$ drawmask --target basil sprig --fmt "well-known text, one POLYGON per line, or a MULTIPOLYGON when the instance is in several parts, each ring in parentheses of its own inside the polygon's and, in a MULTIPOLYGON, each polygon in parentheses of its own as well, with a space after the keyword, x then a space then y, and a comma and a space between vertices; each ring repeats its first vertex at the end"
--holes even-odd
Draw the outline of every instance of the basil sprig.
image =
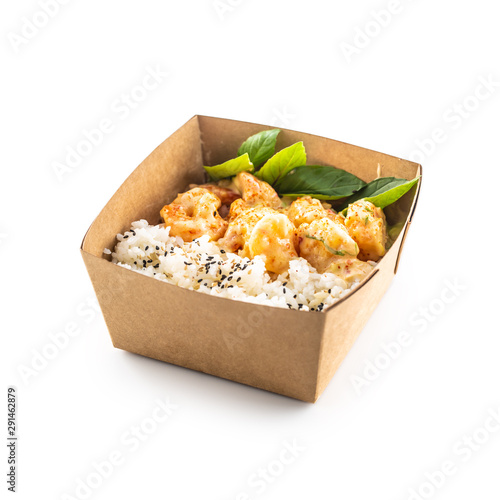
POLYGON ((346 171, 334 167, 315 165, 299 166, 292 170, 281 180, 276 187, 279 194, 283 196, 299 197, 300 196, 312 196, 319 199, 332 200, 344 198, 351 195, 366 186, 366 183, 354 175, 346 171))
POLYGON ((295 197, 306 196, 327 200, 342 200, 340 210, 346 212, 348 205, 360 199, 364 199, 383 209, 399 199, 418 183, 419 177, 409 180, 392 177, 383 177, 367 183, 350 173, 335 167, 318 165, 306 165, 307 157, 303 142, 298 142, 275 153, 276 142, 281 129, 269 129, 253 135, 243 142, 238 150, 238 157, 214 166, 203 166, 212 181, 233 177, 244 170, 255 174, 258 178, 272 185, 281 196, 295 197))
POLYGON ((226 178, 230 178, 243 171, 254 172, 254 166, 249 157, 248 152, 242 155, 221 164, 213 166, 204 166, 205 171, 207 172, 211 180, 215 181, 226 178))
POLYGON ((238 150, 238 156, 245 154, 243 153, 248 153, 250 160, 257 169, 265 162, 274 155, 277 137, 280 132, 280 129, 272 129, 260 132, 251 136, 242 144, 238 150))
POLYGON ((345 200, 341 207, 341 210, 347 208, 348 205, 362 199, 369 201, 378 207, 382 209, 395 202, 410 190, 418 181, 419 177, 409 180, 392 177, 383 177, 374 180, 345 200))
POLYGON ((299 142, 283 149, 271 157, 256 174, 256 177, 274 186, 277 183, 289 172, 295 168, 306 164, 307 160, 306 154, 303 142, 299 142))

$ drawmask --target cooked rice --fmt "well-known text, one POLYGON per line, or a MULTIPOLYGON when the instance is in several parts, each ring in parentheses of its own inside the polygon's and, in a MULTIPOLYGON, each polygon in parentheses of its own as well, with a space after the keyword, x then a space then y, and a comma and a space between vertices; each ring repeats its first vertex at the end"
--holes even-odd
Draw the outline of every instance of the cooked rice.
POLYGON ((304 259, 299 257, 290 261, 289 270, 285 273, 271 276, 266 270, 264 258, 258 256, 253 259, 243 258, 233 253, 224 252, 214 242, 210 242, 208 236, 204 236, 191 242, 184 242, 181 238, 169 236, 170 228, 162 225, 152 226, 144 219, 133 223, 131 230, 117 236, 118 242, 113 253, 106 248, 105 253, 112 255, 112 261, 118 265, 157 279, 189 289, 216 296, 258 304, 308 311, 320 311, 336 302, 358 283, 348 284, 333 273, 319 273, 304 259))

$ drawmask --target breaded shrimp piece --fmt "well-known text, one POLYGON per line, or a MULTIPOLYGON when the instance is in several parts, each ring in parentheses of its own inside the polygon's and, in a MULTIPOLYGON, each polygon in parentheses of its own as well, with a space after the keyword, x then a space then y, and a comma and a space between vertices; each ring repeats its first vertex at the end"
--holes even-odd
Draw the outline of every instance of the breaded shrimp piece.
POLYGON ((241 198, 241 195, 235 191, 231 189, 219 186, 215 184, 211 184, 206 184, 198 185, 194 184, 190 184, 189 187, 190 189, 197 188, 202 188, 207 190, 218 196, 221 201, 222 205, 230 205, 234 201, 241 198))
POLYGON ((293 201, 287 211, 287 215, 293 224, 298 228, 301 224, 314 222, 314 220, 326 217, 326 211, 319 200, 306 195, 305 197, 300 197, 293 201))
POLYGON ((255 226, 244 250, 248 253, 248 257, 252 258, 257 255, 264 255, 266 258, 266 269, 271 272, 279 274, 288 270, 290 260, 298 256, 296 249, 296 237, 295 228, 284 214, 275 213, 264 216, 255 226))
POLYGON ((165 222, 165 226, 170 226, 170 234, 173 236, 179 236, 186 242, 190 242, 206 234, 213 240, 217 240, 223 236, 227 228, 227 223, 219 214, 217 210, 221 205, 221 201, 216 195, 204 188, 195 188, 183 193, 179 194, 171 204, 164 206, 160 213, 165 222))
POLYGON ((269 183, 260 180, 248 172, 239 172, 234 180, 234 183, 240 192, 245 203, 248 208, 259 206, 272 207, 270 208, 278 209, 282 207, 282 203, 277 193, 269 183))
MULTIPOLYGON (((248 210, 249 210, 249 208, 241 197, 232 203, 230 207, 228 216, 228 220, 231 221, 244 212, 248 210)), ((265 208, 269 208, 267 207, 262 207, 265 208)))
POLYGON ((355 258, 359 250, 357 245, 354 240, 350 237, 345 227, 338 222, 332 220, 327 217, 314 220, 310 223, 304 223, 297 229, 297 233, 299 240, 299 255, 304 258, 319 272, 324 272, 335 257, 344 256, 355 258))
POLYGON ((250 209, 240 205, 244 205, 243 200, 237 200, 231 205, 230 220, 227 231, 224 236, 219 242, 219 246, 227 251, 235 253, 242 249, 249 238, 253 229, 259 220, 269 214, 275 213, 268 207, 258 207, 250 209))
POLYGON ((286 216, 268 207, 255 207, 243 211, 230 222, 225 237, 218 242, 221 247, 230 252, 236 252, 243 257, 253 258, 258 255, 266 256, 265 266, 268 271, 279 274, 287 270, 290 260, 297 257, 295 228, 286 216))
POLYGON ((332 220, 343 224, 343 217, 332 210, 324 207, 320 200, 307 196, 297 198, 297 199, 292 202, 286 213, 289 218, 297 228, 304 223, 310 223, 315 220, 327 217, 332 220))
POLYGON ((349 283, 355 280, 360 280, 372 270, 372 266, 356 258, 359 249, 356 243, 349 235, 343 223, 326 218, 314 220, 311 224, 305 223, 297 229, 299 240, 299 255, 304 258, 320 273, 327 272, 333 273, 349 283))
POLYGON ((385 247, 387 240, 387 234, 385 214, 381 208, 377 207, 371 202, 364 200, 359 200, 348 206, 347 215, 345 222, 346 228, 350 235, 358 245, 360 249, 358 258, 365 261, 370 260, 376 261, 386 253, 385 247))

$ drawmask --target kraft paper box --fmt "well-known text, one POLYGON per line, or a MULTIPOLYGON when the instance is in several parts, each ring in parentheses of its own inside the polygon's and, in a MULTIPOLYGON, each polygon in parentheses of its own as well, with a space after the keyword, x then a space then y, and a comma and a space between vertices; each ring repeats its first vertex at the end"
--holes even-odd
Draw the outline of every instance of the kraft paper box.
MULTIPOLYGON (((103 252, 105 248, 114 249, 116 235, 129 229, 133 221, 146 218, 150 224, 160 223, 160 210, 190 184, 204 182, 203 165, 217 165, 235 156, 239 146, 248 136, 270 127, 250 123, 196 115, 156 148, 125 181, 91 225, 82 243, 81 251, 114 346, 121 349, 309 402, 315 402, 324 390, 393 279, 416 204, 421 182, 395 204, 385 210, 389 223, 403 222, 404 226, 395 243, 364 282, 345 297, 323 312, 299 311, 252 304, 211 296, 159 281, 113 264, 103 252)), ((349 171, 365 181, 374 180, 380 167, 383 176, 401 177, 409 180, 422 173, 419 164, 318 136, 283 129, 278 138, 277 151, 300 140, 304 142, 309 164, 331 165, 349 171)))

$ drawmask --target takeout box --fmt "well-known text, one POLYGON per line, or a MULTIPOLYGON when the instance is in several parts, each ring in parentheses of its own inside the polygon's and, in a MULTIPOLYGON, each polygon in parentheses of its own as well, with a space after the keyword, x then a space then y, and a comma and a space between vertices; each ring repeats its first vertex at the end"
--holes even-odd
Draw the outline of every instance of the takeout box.
MULTIPOLYGON (((404 226, 394 244, 365 281, 345 297, 321 312, 290 310, 220 298, 181 288, 115 265, 102 251, 115 248, 117 234, 128 230, 134 220, 147 219, 150 224, 160 223, 160 210, 190 184, 204 182, 203 165, 216 165, 234 157, 240 145, 248 136, 271 127, 245 122, 202 116, 194 116, 152 152, 125 181, 91 225, 82 243, 81 252, 102 310, 114 347, 309 402, 315 402, 324 390, 382 297, 396 272, 402 249, 414 212, 421 182, 394 205, 385 210, 389 223, 402 222, 404 226)), ((349 171, 365 181, 372 181, 378 174, 411 179, 421 174, 421 166, 412 162, 330 139, 290 130, 283 129, 278 138, 277 151, 300 140, 304 142, 309 164, 331 165, 349 171)))

